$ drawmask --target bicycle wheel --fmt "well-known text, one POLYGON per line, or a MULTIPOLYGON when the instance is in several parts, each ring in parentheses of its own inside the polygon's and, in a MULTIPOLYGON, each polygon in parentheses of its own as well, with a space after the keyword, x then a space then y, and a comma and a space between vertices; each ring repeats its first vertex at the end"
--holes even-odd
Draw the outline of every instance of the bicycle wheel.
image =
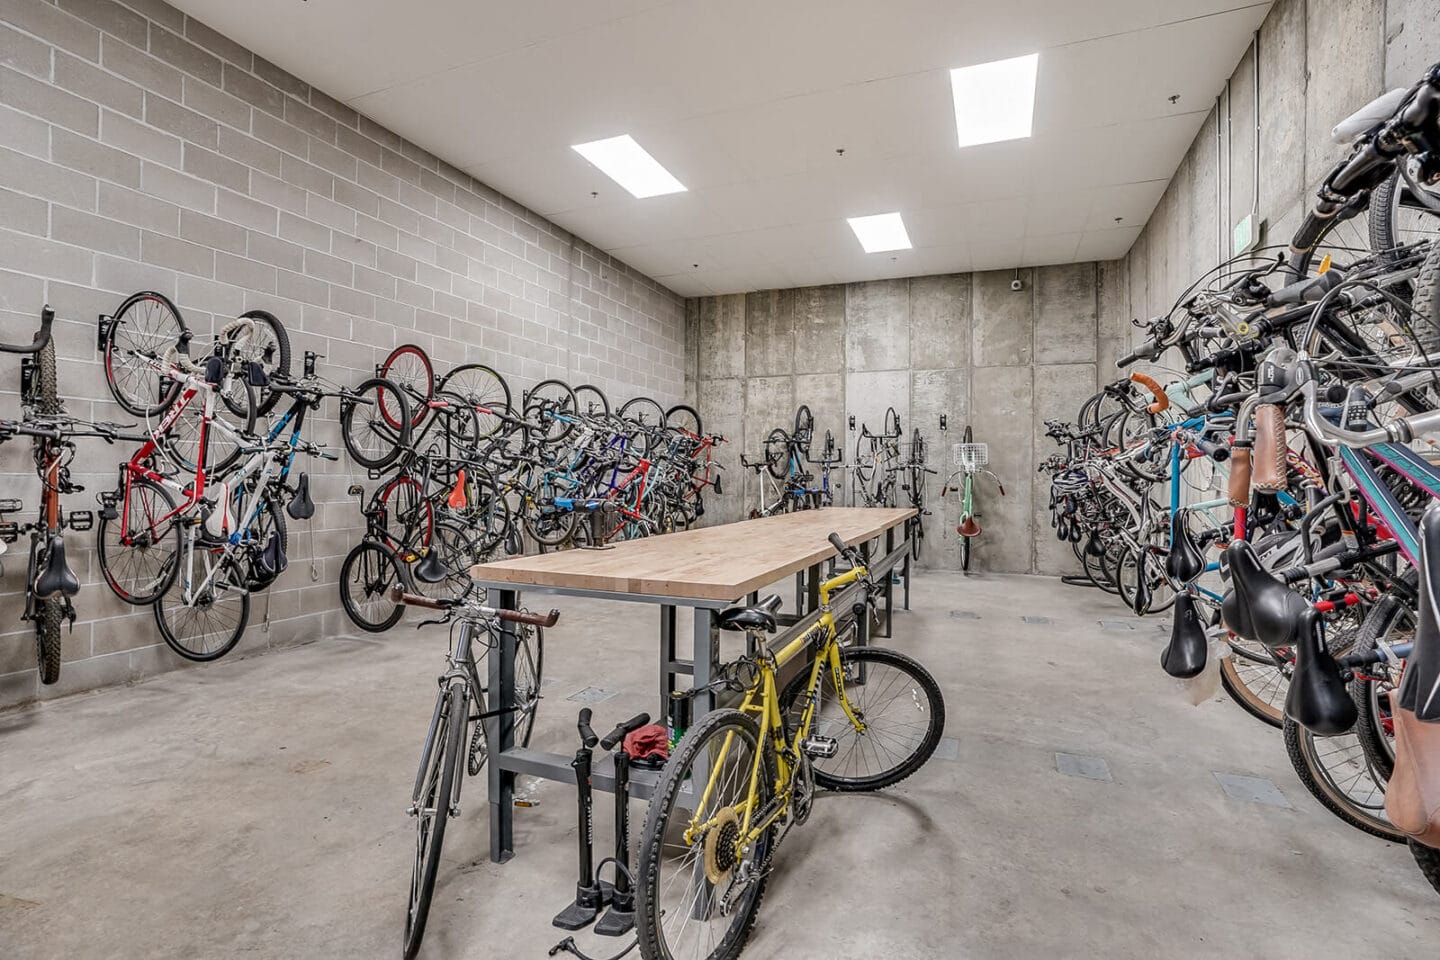
POLYGON ((683 433, 693 437, 701 437, 702 423, 700 416, 694 407, 684 404, 677 404, 666 411, 665 420, 666 425, 679 430, 683 433))
POLYGON ((442 704, 438 705, 433 740, 428 744, 423 768, 418 778, 412 813, 417 819, 417 839, 413 864, 403 948, 404 960, 413 960, 422 942, 440 862, 446 823, 454 805, 457 777, 468 717, 468 697, 463 683, 453 682, 443 696, 442 704))
POLYGON ((1232 635, 1228 641, 1231 653, 1220 661, 1221 683, 1227 694, 1245 711, 1268 725, 1278 728, 1283 725, 1284 705, 1288 691, 1289 677, 1287 670, 1278 665, 1263 644, 1232 635))
POLYGON ((415 429, 423 422, 429 411, 429 401, 433 398, 435 387, 433 368, 429 357, 422 348, 414 344, 404 344, 391 351, 379 370, 379 378, 390 382, 409 403, 404 405, 395 399, 397 394, 386 391, 381 394, 380 412, 385 422, 393 429, 397 429, 408 420, 411 430, 415 429))
POLYGON ((1352 732, 1333 737, 1318 737, 1287 716, 1283 720, 1284 738, 1288 756, 1302 784, 1324 807, 1344 822, 1366 833, 1397 843, 1405 841, 1406 836, 1389 822, 1384 806, 1385 781, 1368 761, 1356 735, 1352 732))
POLYGON ((764 830, 753 843, 739 847, 742 814, 752 786, 756 813, 770 800, 776 776, 773 753, 760 742, 756 721, 736 710, 712 711, 690 729, 667 761, 649 806, 637 856, 636 929, 643 960, 732 960, 739 955, 753 926, 769 875, 768 862, 775 836, 774 827, 764 830), (752 785, 751 776, 758 766, 760 771, 752 785))
POLYGON ((170 588, 178 572, 177 560, 181 549, 181 531, 179 523, 170 516, 176 505, 173 497, 167 489, 147 479, 133 478, 128 489, 117 495, 116 515, 112 520, 102 511, 99 519, 98 558, 104 578, 114 593, 129 604, 142 605, 153 603, 170 588))
POLYGON ((477 363, 468 363, 456 367, 439 380, 437 389, 452 392, 464 398, 475 410, 479 427, 478 437, 492 437, 504 424, 503 416, 508 416, 512 408, 511 391, 503 376, 489 366, 477 363))
POLYGON ((343 561, 339 579, 342 607, 353 622, 366 632, 382 632, 394 626, 403 614, 403 606, 391 600, 389 595, 393 586, 402 583, 401 572, 393 553, 368 540, 353 547, 343 561))
POLYGON ((386 545, 401 555, 418 555, 429 546, 434 528, 434 506, 426 497, 420 483, 408 476, 397 476, 389 481, 379 494, 379 501, 384 512, 386 545))
POLYGON ((540 421, 543 431, 542 439, 546 442, 553 443, 562 440, 570 434, 574 427, 574 417, 579 406, 575 393, 569 385, 560 380, 550 379, 540 382, 526 392, 524 400, 524 415, 526 419, 540 421))
POLYGON ((524 518, 524 525, 527 533, 541 545, 547 547, 559 547, 571 540, 577 523, 577 513, 573 510, 563 509, 549 504, 539 506, 526 512, 524 518))
MULTIPOLYGON (((1387 180, 1373 191, 1368 210, 1368 225, 1370 250, 1385 255, 1386 260, 1398 260, 1397 248, 1434 238, 1440 230, 1440 217, 1416 198, 1397 167, 1387 180)), ((1440 192, 1422 186, 1431 202, 1440 204, 1440 192)), ((1409 162, 1407 157, 1399 162, 1409 162)))
POLYGON ((764 450, 766 469, 775 480, 784 480, 787 476, 790 468, 789 455, 791 437, 781 428, 775 428, 770 433, 765 441, 764 450))
MULTIPOLYGON (((236 395, 230 386, 236 379, 246 382, 249 363, 258 363, 268 378, 289 376, 291 360, 291 346, 287 332, 278 318, 266 311, 257 309, 241 313, 240 318, 254 321, 253 332, 242 338, 238 330, 224 337, 225 343, 231 347, 231 375, 221 389, 221 397, 227 407, 237 416, 245 416, 245 398, 236 395)), ((265 415, 273 409, 281 396, 266 386, 256 387, 255 407, 258 414, 265 415)))
POLYGON ((875 453, 876 445, 875 439, 862 434, 857 440, 854 469, 854 473, 858 487, 862 492, 863 498, 868 500, 868 492, 875 477, 876 469, 875 453))
POLYGON ((342 399, 340 423, 344 445, 358 465, 368 470, 383 470, 392 464, 410 442, 409 403, 403 391, 382 378, 372 378, 363 382, 349 395, 342 399), (399 426, 392 426, 385 415, 387 406, 395 412, 399 426))
POLYGON ((888 407, 884 419, 884 435, 888 437, 893 437, 898 438, 902 433, 900 419, 894 407, 888 407))
MULTIPOLYGON (((203 563, 196 563, 194 571, 182 570, 169 589, 153 604, 154 617, 164 640, 177 654, 192 661, 207 662, 217 660, 233 649, 243 634, 248 621, 250 598, 242 583, 234 558, 228 556, 221 561, 220 570, 206 584, 207 570, 203 563), (194 592, 187 603, 185 593, 187 581, 194 592)), ((181 558, 180 567, 187 567, 186 559, 181 558)))
MULTIPOLYGON (((1364 673, 1377 679, 1357 677, 1351 682, 1350 690, 1359 712, 1355 732, 1368 761, 1387 782, 1394 769, 1393 727, 1390 718, 1390 697, 1400 679, 1388 665, 1382 663, 1365 669, 1364 673)), ((1372 607, 1357 636, 1355 652, 1367 654, 1375 650, 1381 640, 1388 646, 1414 641, 1417 615, 1398 596, 1386 594, 1372 607)), ((1413 588, 1416 573, 1412 567, 1402 576, 1413 588)))
POLYGON ((608 417, 610 413, 610 405, 605 395, 599 388, 589 384, 584 384, 573 388, 577 403, 576 408, 581 415, 589 416, 608 417))
POLYGON ((134 416, 154 416, 166 409, 179 393, 180 383, 161 375, 141 358, 162 356, 188 332, 178 310, 165 295, 147 290, 133 295, 124 301, 112 316, 105 343, 104 364, 106 381, 112 395, 122 408, 134 416))
POLYGON ((253 443, 256 422, 255 389, 244 379, 231 376, 223 381, 220 391, 227 407, 233 404, 235 409, 235 422, 220 426, 219 409, 209 425, 204 424, 204 399, 199 395, 182 410, 162 439, 162 445, 170 456, 185 472, 197 473, 202 461, 201 434, 205 433, 204 466, 208 475, 212 478, 233 466, 247 446, 253 443))
POLYGON ((42 684, 55 684, 59 678, 62 655, 61 626, 66 617, 64 599, 59 597, 46 597, 38 600, 35 618, 37 666, 42 684))
MULTIPOLYGON (((436 416, 440 416, 447 442, 446 457, 435 463, 436 476, 446 480, 453 480, 460 465, 457 461, 468 461, 476 458, 481 435, 479 418, 473 407, 460 394, 437 388, 434 398, 436 416)), ((427 432, 433 434, 433 430, 427 432)))
POLYGON ((923 524, 923 519, 919 516, 914 518, 910 539, 911 541, 911 554, 912 560, 917 561, 921 558, 925 534, 923 524))
MULTIPOLYGON (((972 552, 971 542, 972 538, 967 536, 960 535, 960 548, 962 568, 962 572, 969 572, 972 552)), ((1087 562, 1086 567, 1086 572, 1089 573, 1089 566, 1087 562)))
POLYGON ((814 417, 808 405, 802 403, 797 409, 794 422, 794 429, 792 435, 801 451, 808 455, 814 428, 814 417))
MULTIPOLYGON (((909 777, 931 757, 943 733, 945 717, 943 696, 936 681, 918 661, 896 651, 878 647, 853 647, 840 651, 845 699, 864 728, 860 731, 841 705, 829 667, 824 665, 809 738, 836 740, 834 756, 812 759, 816 783, 828 789, 846 792, 869 791, 891 786, 909 777)), ((808 668, 792 680, 781 697, 781 708, 789 732, 795 733, 807 701, 808 668)))
POLYGON ((656 446, 656 430, 666 425, 666 416, 664 408, 656 401, 647 397, 635 397, 626 402, 618 411, 620 418, 627 421, 637 429, 631 442, 631 452, 643 457, 650 455, 656 446))
MULTIPOLYGON (((540 697, 541 670, 543 658, 543 627, 517 624, 518 634, 513 664, 516 708, 512 715, 514 746, 528 747, 533 732, 534 718, 540 697)), ((488 744, 484 723, 477 723, 472 734, 467 763, 468 771, 472 777, 480 773, 488 757, 488 744)))
MULTIPOLYGON (((36 355, 35 372, 32 382, 30 394, 22 400, 25 404, 34 408, 37 413, 44 415, 56 415, 62 413, 62 405, 58 393, 56 349, 53 335, 36 355)), ((35 442, 38 450, 43 449, 43 441, 36 437, 35 442)))
POLYGON ((415 592, 433 599, 460 600, 467 596, 474 584, 469 575, 470 567, 479 562, 480 557, 473 540, 461 525, 453 521, 441 521, 435 523, 429 549, 438 552, 439 562, 447 572, 445 578, 435 583, 428 583, 415 576, 414 567, 410 569, 411 579, 415 592))

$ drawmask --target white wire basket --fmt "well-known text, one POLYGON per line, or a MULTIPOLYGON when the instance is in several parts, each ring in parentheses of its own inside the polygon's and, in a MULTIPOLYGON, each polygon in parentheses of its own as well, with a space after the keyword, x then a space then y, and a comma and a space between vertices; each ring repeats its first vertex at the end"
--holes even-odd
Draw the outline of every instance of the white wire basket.
POLYGON ((968 471, 974 471, 988 465, 988 443, 956 443, 953 448, 953 458, 956 466, 968 471))

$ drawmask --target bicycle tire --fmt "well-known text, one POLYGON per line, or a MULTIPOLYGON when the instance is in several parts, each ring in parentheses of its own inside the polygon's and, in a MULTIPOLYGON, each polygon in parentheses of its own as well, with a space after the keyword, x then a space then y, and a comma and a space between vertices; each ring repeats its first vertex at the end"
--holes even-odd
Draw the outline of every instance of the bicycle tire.
POLYGON ((157 520, 171 513, 176 507, 174 498, 166 488, 150 480, 137 477, 132 480, 129 489, 117 492, 117 502, 122 496, 126 500, 139 499, 128 506, 123 501, 116 504, 117 516, 112 520, 101 513, 98 524, 97 547, 99 564, 105 581, 119 598, 133 605, 147 605, 154 602, 169 589, 178 573, 178 560, 182 545, 181 528, 176 520, 163 521, 157 528, 157 520), (123 564, 118 550, 139 551, 141 556, 148 555, 150 548, 173 540, 173 551, 137 576, 128 575, 127 568, 133 565, 135 558, 131 556, 131 564, 123 564), (131 515, 146 518, 140 546, 127 546, 121 542, 128 534, 122 530, 113 546, 107 546, 109 539, 107 535, 123 518, 131 515), (152 495, 161 502, 157 508, 144 498, 152 495))
POLYGON ((971 538, 960 534, 960 547, 962 572, 968 572, 970 568, 971 556, 972 549, 971 544, 971 538))
POLYGON ((422 554, 430 545, 435 524, 434 505, 426 496, 421 484, 412 477, 402 473, 393 477, 379 491, 377 498, 386 522, 384 530, 385 545, 398 554, 422 554))
POLYGON ((441 857, 446 824, 450 813, 466 726, 469 721, 467 697, 463 683, 453 682, 445 693, 446 703, 437 726, 430 756, 434 776, 422 772, 422 795, 417 802, 417 842, 403 945, 403 958, 410 960, 417 954, 423 939, 441 857), (427 836, 425 814, 428 809, 433 814, 429 823, 433 828, 427 836))
POLYGON ((158 598, 152 607, 154 617, 163 639, 172 650, 183 658, 197 662, 212 662, 226 655, 238 644, 248 623, 251 595, 239 584, 221 593, 220 597, 203 597, 197 602, 185 605, 182 594, 176 598, 181 602, 171 602, 171 592, 178 593, 182 588, 182 581, 177 577, 170 590, 158 598), (232 599, 236 604, 233 621, 200 620, 218 608, 220 602, 232 599), (197 636, 212 634, 218 638, 218 645, 202 647, 195 642, 197 636), (202 631, 198 634, 178 628, 194 623, 202 623, 202 631))
MULTIPOLYGON (((269 378, 279 377, 284 379, 289 377, 291 360, 291 346, 287 331, 279 319, 267 311, 256 309, 241 313, 239 319, 255 320, 269 331, 276 347, 275 355, 268 364, 264 360, 264 349, 258 351, 259 355, 242 358, 259 362, 269 378)), ((256 388, 256 413, 262 416, 267 415, 275 406, 282 395, 265 386, 256 388)), ((222 390, 221 397, 226 406, 237 416, 244 416, 244 408, 231 398, 229 390, 222 390)), ((238 376, 245 377, 249 371, 241 370, 238 376)), ((233 344, 233 338, 226 342, 233 344)))
POLYGON ((525 393, 523 413, 526 419, 543 419, 548 417, 550 422, 545 427, 543 438, 545 442, 557 443, 569 436, 575 425, 573 420, 561 418, 574 416, 578 409, 578 400, 570 385, 558 379, 548 379, 539 382, 525 393), (547 392, 556 396, 547 396, 547 392))
POLYGON ((1440 849, 1423 845, 1412 839, 1408 839, 1408 847, 1413 857, 1422 874, 1435 890, 1440 894, 1440 849))
POLYGON ((474 585, 469 576, 469 568, 480 561, 479 553, 474 540, 463 525, 453 520, 438 519, 434 522, 429 549, 440 553, 440 562, 449 573, 444 579, 436 583, 428 583, 416 577, 413 565, 409 570, 411 583, 415 593, 435 599, 462 601, 470 592, 474 585))
MULTIPOLYGON (((1372 192, 1367 213, 1370 250, 1393 262, 1399 258, 1394 252, 1397 247, 1423 239, 1424 235, 1416 235, 1415 227, 1419 225, 1432 227, 1427 236, 1440 231, 1440 217, 1422 207, 1407 207, 1418 212, 1421 218, 1414 224, 1406 223, 1400 215, 1401 203, 1407 188, 1398 166, 1388 178, 1372 192)), ((1440 200, 1440 194, 1428 190, 1435 199, 1440 200)), ((1407 162, 1403 157, 1400 162, 1407 162)))
POLYGON ((783 480, 789 475, 789 448, 791 437, 781 428, 775 428, 770 433, 765 442, 764 452, 766 469, 775 480, 783 480))
POLYGON ((666 411, 665 418, 666 425, 678 429, 691 436, 699 438, 702 434, 702 421, 697 409, 687 404, 676 404, 666 411))
POLYGON ((898 413, 893 406, 887 408, 884 420, 884 435, 888 437, 899 437, 902 433, 900 421, 898 413))
POLYGON ((129 351, 140 350, 158 357, 188 336, 188 329, 173 302, 163 294, 152 291, 142 291, 125 299, 111 317, 104 345, 104 369, 107 386, 116 402, 131 415, 145 417, 156 416, 168 407, 180 393, 180 382, 161 377, 147 364, 135 364, 129 357, 129 351))
POLYGON ((642 457, 649 457, 658 443, 653 429, 666 425, 666 410, 656 401, 649 397, 640 396, 628 400, 618 411, 619 418, 635 423, 639 428, 633 439, 634 448, 633 452, 642 457))
MULTIPOLYGON (((1317 737, 1286 715, 1283 728, 1287 754, 1299 779, 1308 792, 1324 807, 1342 821, 1368 834, 1397 843, 1406 841, 1405 835, 1386 820, 1367 813, 1340 790, 1325 768, 1316 746, 1316 740, 1338 740, 1354 734, 1343 734, 1339 737, 1317 737)), ((1384 784, 1377 782, 1382 800, 1384 784)), ((1379 809, 1383 811, 1383 802, 1379 809)))
POLYGON ((610 404, 604 393, 596 386, 589 384, 583 384, 573 388, 576 399, 576 409, 581 415, 606 417, 610 417, 610 404))
MULTIPOLYGON (((534 637, 533 653, 529 640, 517 639, 513 671, 517 708, 513 715, 513 746, 527 748, 533 735, 534 719, 540 698, 541 668, 543 661, 543 627, 519 626, 520 631, 533 631, 534 637)), ((478 776, 488 758, 488 744, 485 724, 481 722, 475 725, 467 755, 467 771, 472 776, 478 776)))
POLYGON ((510 388, 504 377, 488 365, 477 363, 468 363, 457 366, 442 377, 437 385, 437 390, 452 392, 464 397, 475 411, 479 425, 479 436, 484 439, 494 436, 505 424, 504 416, 509 416, 512 409, 512 396, 510 388))
POLYGON ((462 465, 459 461, 472 461, 478 458, 481 425, 475 410, 461 395, 438 387, 434 394, 435 407, 434 414, 442 420, 446 441, 445 450, 446 456, 432 461, 435 476, 450 482, 456 478, 456 472, 462 465))
POLYGON ((429 401, 434 398, 435 384, 433 365, 427 353, 418 344, 408 343, 395 347, 380 366, 379 378, 400 389, 395 393, 407 402, 402 405, 389 396, 381 396, 380 412, 386 423, 393 429, 398 429, 407 419, 412 432, 420 426, 429 412, 429 401))
POLYGON ((1236 650, 1240 643, 1253 643, 1234 638, 1230 640, 1231 654, 1220 660, 1220 675, 1222 687, 1232 700, 1244 711, 1267 725, 1278 729, 1283 727, 1285 692, 1288 688, 1288 677, 1281 668, 1261 660, 1258 651, 1253 655, 1236 650), (1251 666, 1264 671, 1260 676, 1264 678, 1259 686, 1242 675, 1242 670, 1251 666))
MULTIPOLYGON (((1375 681, 1355 677, 1349 688, 1359 713, 1355 731, 1368 762, 1388 780, 1394 765, 1394 749, 1392 741, 1385 731, 1385 717, 1381 714, 1386 708, 1380 702, 1381 693, 1375 681)), ((1366 654, 1374 651, 1382 638, 1389 646, 1412 639, 1416 621, 1416 614, 1397 596, 1386 594, 1379 599, 1368 613, 1356 638, 1355 653, 1366 654), (1397 627, 1411 636, 1392 636, 1397 627)), ((1414 588, 1416 574, 1414 567, 1401 576, 1414 588)))
POLYGON ((390 588, 402 582, 401 570, 393 554, 372 541, 366 540, 352 548, 342 563, 339 579, 339 588, 342 607, 353 623, 365 632, 383 632, 394 626, 403 615, 403 606, 389 599, 390 588), (377 616, 368 612, 377 601, 385 614, 377 616), (358 599, 354 592, 357 586, 363 591, 358 599))
POLYGON ((924 539, 924 532, 923 519, 918 515, 914 520, 913 528, 911 538, 911 557, 913 561, 919 561, 922 555, 924 539))
MULTIPOLYGON (((31 394, 26 400, 38 413, 44 416, 61 414, 63 406, 59 398, 55 341, 53 335, 36 354, 35 376, 32 383, 31 394)), ((43 446, 43 441, 36 437, 37 447, 43 446)))
POLYGON ((807 404, 801 404, 796 411, 792 435, 801 451, 808 457, 814 428, 814 417, 807 404))
MULTIPOLYGON (((686 733, 664 766, 648 809, 638 849, 635 919, 638 942, 642 960, 675 960, 659 926, 666 909, 660 901, 661 860, 671 828, 677 836, 680 831, 668 824, 693 762, 714 737, 731 735, 748 744, 752 759, 758 750, 764 769, 756 780, 757 804, 763 808, 772 790, 776 775, 773 751, 760 742, 757 722, 736 709, 710 711, 686 733)), ((765 892, 770 870, 762 870, 745 893, 739 907, 727 914, 735 918, 713 952, 705 960, 733 960, 740 954, 751 931, 765 892)), ((749 854, 756 863, 766 865, 775 841, 774 827, 762 833, 749 854)))
POLYGON ((868 499, 868 493, 869 485, 874 478, 876 467, 873 457, 875 444, 873 439, 863 434, 857 439, 854 472, 858 486, 862 493, 862 499, 868 499), (868 442, 869 450, 862 449, 868 442))
POLYGON ((62 656, 62 645, 61 626, 66 617, 64 599, 59 597, 38 598, 34 621, 36 636, 36 650, 37 666, 41 682, 47 686, 57 682, 60 675, 62 656))
POLYGON ((390 466, 408 446, 411 436, 408 413, 408 401, 403 392, 384 378, 377 377, 366 380, 342 399, 340 423, 344 446, 358 465, 368 470, 382 470, 390 466), (400 414, 401 427, 390 427, 382 413, 385 403, 390 403, 400 414), (357 423, 357 415, 363 417, 357 423))
MULTIPOLYGON (((864 696, 875 681, 868 675, 875 666, 862 666, 867 663, 891 667, 912 680, 911 703, 928 716, 924 732, 917 740, 914 748, 892 767, 868 776, 843 776, 833 770, 832 761, 845 760, 858 748, 863 760, 864 750, 858 746, 847 751, 840 736, 835 756, 812 760, 816 785, 840 792, 874 791, 899 783, 915 773, 934 753, 944 730, 945 708, 943 696, 934 677, 914 658, 887 648, 852 646, 841 651, 842 668, 846 677, 846 696, 855 710, 873 723, 875 713, 863 704, 864 696), (855 665, 868 676, 864 682, 854 684, 858 694, 852 696, 849 669, 855 665), (915 699, 917 690, 924 695, 928 711, 915 699)), ((800 719, 791 713, 804 706, 800 699, 810 678, 809 669, 805 669, 788 684, 780 700, 780 710, 790 730, 800 719)), ((854 735, 855 731, 843 711, 824 730, 819 715, 812 722, 812 734, 830 735, 829 729, 847 736, 854 735)), ((820 702, 836 702, 832 677, 827 667, 822 667, 820 702)), ((891 747, 884 752, 888 758, 900 736, 887 732, 884 736, 891 747)), ((891 684, 884 684, 880 695, 889 692, 891 684)), ((863 742, 860 736, 855 736, 855 744, 863 742)), ((903 689, 891 701, 902 695, 903 689)))

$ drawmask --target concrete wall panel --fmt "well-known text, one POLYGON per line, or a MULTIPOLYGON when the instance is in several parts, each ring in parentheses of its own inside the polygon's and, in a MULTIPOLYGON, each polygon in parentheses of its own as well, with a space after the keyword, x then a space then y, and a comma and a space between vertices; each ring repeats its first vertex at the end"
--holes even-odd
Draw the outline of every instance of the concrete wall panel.
POLYGON ((846 293, 844 285, 828 285, 786 291, 793 299, 794 333, 794 368, 796 373, 843 373, 845 366, 846 332, 846 293))
POLYGON ((846 285, 846 361, 848 369, 857 371, 902 370, 909 365, 909 285, 905 279, 846 285))
POLYGON ((910 367, 914 369, 964 368, 969 365, 972 313, 970 276, 964 275, 932 276, 910 280, 910 367))
POLYGON ((1034 320, 1033 277, 1031 270, 1022 270, 1017 274, 1023 285, 1020 291, 1012 290, 1011 286, 1017 275, 1015 271, 989 271, 974 275, 973 357, 975 366, 1011 366, 1029 364, 1033 356, 1034 320))
POLYGON ((1097 326, 1097 267, 1094 262, 1036 268, 1035 273, 1035 363, 1061 363, 1094 362, 1096 354, 1097 326))

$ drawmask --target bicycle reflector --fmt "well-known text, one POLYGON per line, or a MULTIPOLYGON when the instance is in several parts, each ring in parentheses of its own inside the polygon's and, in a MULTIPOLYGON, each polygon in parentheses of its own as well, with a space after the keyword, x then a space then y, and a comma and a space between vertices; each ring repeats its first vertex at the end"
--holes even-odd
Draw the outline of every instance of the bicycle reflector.
POLYGON ((467 504, 465 489, 466 475, 465 470, 462 468, 458 470, 456 483, 447 497, 447 505, 455 510, 463 509, 467 504))

